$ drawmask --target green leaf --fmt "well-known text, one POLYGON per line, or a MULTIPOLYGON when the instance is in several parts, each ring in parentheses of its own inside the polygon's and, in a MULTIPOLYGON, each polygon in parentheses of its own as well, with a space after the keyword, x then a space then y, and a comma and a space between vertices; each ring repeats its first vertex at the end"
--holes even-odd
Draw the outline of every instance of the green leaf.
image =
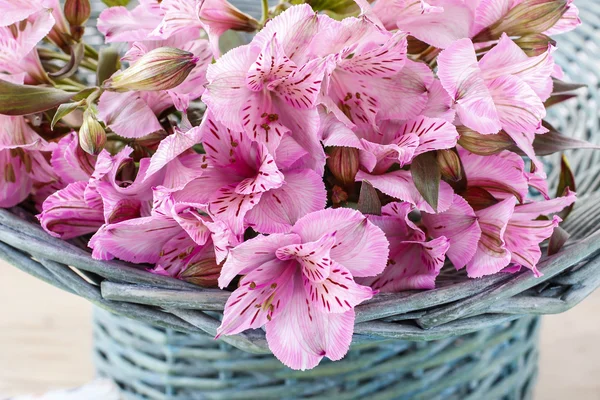
POLYGON ((465 149, 472 153, 483 156, 488 156, 497 154, 514 146, 514 141, 506 133, 502 131, 497 134, 485 135, 480 134, 466 127, 459 127, 458 129, 460 136, 458 143, 465 149))
POLYGON ((0 114, 18 116, 32 114, 49 110, 69 101, 77 94, 43 86, 20 85, 0 80, 0 114))
POLYGON ((51 73, 47 73, 50 77, 57 80, 66 79, 70 77, 76 73, 84 57, 85 48, 83 43, 79 42, 74 44, 70 46, 71 50, 71 57, 69 61, 65 66, 58 71, 51 73))
POLYGON ((559 226, 556 226, 550 238, 547 251, 548 256, 551 256, 559 252, 564 245, 570 237, 569 233, 559 226))
POLYGON ((126 6, 129 4, 130 0, 102 0, 103 3, 110 7, 119 6, 126 6))
POLYGON ((552 95, 563 94, 564 94, 577 90, 581 88, 587 87, 588 86, 584 84, 572 83, 565 82, 557 79, 553 79, 553 90, 552 95))
POLYGON ((97 85, 100 86, 117 71, 118 71, 120 67, 119 54, 115 48, 111 47, 101 48, 98 58, 97 77, 97 85))
POLYGON ((78 102, 61 104, 58 108, 56 113, 55 114, 51 123, 51 129, 53 129, 57 122, 68 115, 75 110, 84 102, 82 101, 78 102))
MULTIPOLYGON (((575 178, 568 161, 565 155, 563 153, 561 160, 561 169, 559 177, 559 183, 557 187, 556 196, 557 197, 563 196, 567 189, 571 190, 572 192, 576 192, 576 187, 575 178)), ((571 204, 559 213, 559 215, 564 221, 572 211, 574 204, 571 204)))
POLYGON ((553 106, 578 97, 578 95, 576 94, 556 94, 558 95, 553 95, 547 99, 544 103, 545 108, 549 108, 553 106))
POLYGON ((361 186, 358 204, 358 210, 365 214, 377 215, 381 215, 382 205, 376 190, 367 180, 363 180, 361 186))
MULTIPOLYGON (((539 156, 543 156, 552 154, 563 151, 574 149, 600 149, 600 146, 589 142, 564 136, 551 125, 544 121, 542 125, 550 131, 548 133, 535 135, 533 146, 535 153, 539 156)), ((525 157, 525 154, 517 147, 515 146, 509 149, 525 157)))
POLYGON ((437 161, 435 152, 428 152, 419 155, 412 162, 410 171, 416 187, 427 203, 436 211, 437 211, 439 197, 439 190, 441 179, 441 172, 437 161))

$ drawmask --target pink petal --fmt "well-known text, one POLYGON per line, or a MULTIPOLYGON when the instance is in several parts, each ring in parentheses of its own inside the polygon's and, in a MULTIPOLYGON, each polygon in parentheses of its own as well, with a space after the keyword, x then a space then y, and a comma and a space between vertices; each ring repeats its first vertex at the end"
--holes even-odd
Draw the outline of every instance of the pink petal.
POLYGON ((294 260, 302 267, 302 272, 306 279, 316 282, 322 282, 330 275, 331 267, 333 263, 330 257, 330 251, 336 242, 335 233, 331 233, 325 235, 318 240, 313 242, 307 242, 280 247, 276 252, 277 258, 281 260, 294 260))
POLYGON ((455 147, 458 139, 459 135, 454 125, 442 119, 420 116, 407 122, 401 126, 398 133, 400 138, 406 135, 413 135, 417 137, 419 145, 414 152, 414 156, 427 152, 436 150, 447 149, 455 147))
POLYGON ((245 80, 248 71, 256 59, 257 55, 257 51, 248 46, 240 46, 230 51, 221 57, 217 62, 210 65, 207 70, 207 76, 208 84, 207 89, 202 98, 217 120, 224 124, 228 128, 237 132, 244 132, 244 127, 242 121, 242 109, 248 106, 247 101, 252 98, 252 93, 246 86, 245 80))
POLYGON ((582 23, 579 17, 579 11, 576 5, 572 4, 572 0, 569 0, 567 10, 555 25, 544 33, 549 36, 552 36, 572 31, 576 28, 582 23))
POLYGON ((272 90, 289 105, 298 109, 313 109, 316 105, 317 99, 321 89, 321 85, 324 77, 326 66, 325 60, 319 59, 315 59, 303 65, 289 74, 279 79, 272 82, 268 85, 269 90, 272 90))
MULTIPOLYGON (((386 194, 400 200, 409 202, 414 205, 420 210, 431 213, 435 212, 433 208, 426 202, 417 189, 412 179, 410 171, 399 170, 401 171, 394 171, 380 175, 374 175, 359 171, 356 177, 356 182, 364 180, 368 181, 376 188, 386 194)), ((451 187, 445 182, 441 180, 440 187, 437 211, 442 212, 448 209, 452 203, 453 191, 451 187)))
POLYGON ((244 220, 246 214, 260 201, 262 193, 256 193, 245 195, 236 193, 233 185, 221 188, 218 192, 214 194, 209 202, 208 212, 215 219, 225 222, 236 236, 241 240, 246 227, 244 220))
POLYGON ((497 204, 476 212, 481 230, 482 234, 474 256, 467 264, 467 272, 469 277, 476 278, 497 273, 507 266, 510 262, 511 258, 511 253, 507 248, 504 239, 506 227, 513 213, 515 206, 515 201, 514 197, 510 197, 497 204))
POLYGON ((315 309, 321 312, 328 313, 343 313, 352 310, 357 305, 372 298, 375 293, 370 287, 357 284, 348 270, 340 264, 334 262, 331 267, 331 272, 325 280, 311 280, 305 273, 303 276, 304 285, 307 297, 315 309))
POLYGON ((48 1, 33 0, 4 0, 0 2, 0 27, 8 26, 25 19, 31 15, 51 5, 48 1))
POLYGON ((398 143, 388 144, 378 144, 372 143, 364 139, 360 141, 363 151, 360 152, 360 163, 367 171, 375 173, 383 173, 389 169, 392 165, 397 164, 401 167, 411 162, 419 145, 419 139, 416 134, 408 133, 399 137, 396 141, 398 143))
POLYGON ((127 42, 142 41, 152 37, 151 32, 158 26, 162 19, 162 14, 158 3, 145 2, 130 11, 123 7, 112 7, 108 8, 101 13, 98 19, 97 29, 105 36, 106 43, 121 42, 127 42))
POLYGON ((406 34, 403 32, 396 32, 382 45, 371 48, 365 48, 360 51, 352 51, 352 58, 342 57, 346 54, 341 54, 338 63, 338 67, 349 73, 362 76, 377 77, 392 77, 399 73, 406 61, 407 45, 406 34))
POLYGON ((157 263, 161 257, 161 251, 166 242, 181 232, 181 228, 174 220, 163 217, 144 217, 102 226, 90 240, 89 245, 93 250, 92 256, 96 259, 106 260, 114 257, 133 263, 157 263), (145 240, 140 240, 141 236, 145 240))
POLYGON ((258 168, 256 175, 245 179, 238 184, 235 190, 240 194, 262 193, 279 188, 284 184, 284 176, 279 170, 274 158, 270 155, 266 146, 262 145, 253 146, 255 156, 258 168))
POLYGON ((435 238, 446 237, 449 241, 450 246, 446 254, 457 270, 463 268, 474 256, 482 233, 475 213, 469 204, 461 196, 455 195, 451 206, 447 211, 436 214, 422 213, 422 220, 427 229, 429 235, 435 238))
POLYGON ((103 211, 105 222, 109 224, 116 223, 126 220, 141 217, 143 208, 142 201, 136 198, 125 196, 114 189, 113 185, 108 182, 97 182, 94 187, 102 198, 103 206, 103 211))
POLYGON ((505 16, 513 6, 514 0, 480 0, 479 3, 475 2, 476 6, 474 10, 474 23, 471 29, 471 37, 474 37, 484 29, 491 26, 505 16))
POLYGON ((245 132, 250 139, 266 145, 271 152, 275 152, 283 136, 289 132, 289 127, 284 123, 282 123, 282 116, 281 111, 285 112, 285 108, 293 109, 281 101, 282 108, 276 106, 271 92, 266 91, 253 92, 244 105, 241 111, 242 112, 241 119, 243 129, 239 132, 245 132))
POLYGON ((296 65, 288 58, 284 52, 283 48, 274 35, 273 38, 263 47, 256 60, 250 68, 246 77, 246 84, 249 89, 253 91, 258 91, 262 90, 266 83, 279 79, 284 78, 292 73, 296 69, 296 65))
POLYGON ((29 195, 33 186, 33 182, 28 173, 26 165, 20 157, 12 157, 10 149, 2 149, 0 153, 0 207, 4 208, 13 207, 26 199, 29 195))
POLYGON ((221 335, 232 335, 246 330, 259 328, 280 315, 292 297, 294 282, 294 276, 297 272, 295 261, 287 261, 273 260, 263 264, 258 268, 248 273, 240 282, 240 286, 231 295, 226 304, 222 322, 217 331, 217 337, 221 335))
POLYGON ((550 49, 546 52, 538 56, 530 57, 515 43, 504 33, 497 45, 484 55, 479 64, 485 80, 490 81, 503 76, 510 75, 514 75, 520 78, 537 94, 541 101, 546 101, 551 94, 553 89, 553 85, 551 76, 554 69, 554 61, 550 49))
POLYGON ((376 275, 384 270, 387 260, 389 243, 381 230, 369 221, 360 212, 345 208, 327 209, 309 214, 299 220, 295 225, 292 231, 301 237, 303 243, 316 241, 326 234, 336 232, 337 243, 330 253, 332 259, 349 270, 353 276, 371 276, 376 275))
POLYGON ((298 64, 302 64, 306 62, 307 49, 318 31, 318 17, 309 5, 298 5, 291 7, 268 22, 264 28, 254 37, 253 44, 262 48, 275 36, 284 49, 284 53, 289 56, 292 60, 298 64))
POLYGON ((515 212, 512 218, 519 219, 525 218, 534 219, 540 216, 544 216, 559 212, 572 204, 576 201, 576 194, 568 189, 567 192, 564 196, 549 200, 533 202, 515 207, 515 212))
POLYGON ((292 296, 278 316, 266 324, 266 335, 269 346, 273 353, 279 360, 290 368, 303 370, 314 368, 325 355, 332 360, 338 360, 344 357, 351 343, 355 316, 354 310, 337 314, 323 313, 314 308, 307 300, 300 275, 295 276, 292 296))
POLYGON ((321 210, 325 207, 327 194, 322 178, 313 171, 308 169, 285 173, 284 183, 282 187, 263 193, 257 206, 248 212, 246 219, 249 225, 258 232, 265 233, 282 233, 289 232, 292 227, 299 219, 312 212, 321 210))
POLYGON ((495 134, 502 128, 497 111, 490 93, 483 79, 483 75, 478 65, 476 54, 472 42, 468 39, 463 39, 454 43, 441 53, 438 58, 439 69, 438 75, 443 86, 456 103, 455 107, 462 124, 482 134, 495 134))
POLYGON ((161 11, 164 15, 161 22, 152 33, 153 36, 168 38, 173 36, 178 33, 195 27, 199 29, 203 26, 199 19, 198 0, 164 0, 159 2, 161 11))
POLYGON ((479 187, 485 189, 497 198, 504 198, 508 195, 514 195, 522 203, 528 194, 528 180, 525 173, 525 166, 522 158, 516 154, 509 151, 504 151, 498 154, 489 156, 480 156, 469 152, 461 148, 459 153, 468 181, 469 187, 479 187))
POLYGON ((403 242, 392 249, 393 255, 385 271, 379 277, 366 279, 360 282, 371 287, 382 292, 397 292, 405 290, 435 289, 435 281, 445 261, 445 255, 450 245, 448 240, 443 236, 428 242, 403 242))
POLYGON ((146 102, 138 93, 132 92, 124 93, 108 92, 102 94, 98 107, 98 115, 101 120, 106 123, 109 128, 121 136, 129 138, 139 138, 163 130, 155 114, 146 102))
POLYGON ((84 192, 87 182, 77 182, 69 185, 65 188, 56 192, 47 198, 43 204, 43 211, 38 217, 43 228, 53 236, 59 237, 66 240, 90 233, 96 232, 104 223, 104 219, 102 209, 97 209, 89 207, 84 198, 84 192))
POLYGON ((277 166, 283 171, 294 168, 293 167, 296 163, 309 155, 307 150, 302 147, 295 139, 288 135, 283 137, 281 142, 276 151, 274 156, 277 166))
POLYGON ((452 123, 455 120, 456 112, 453 108, 453 100, 444 89, 440 81, 436 78, 431 85, 428 90, 429 93, 428 102, 422 112, 422 115, 433 118, 440 118, 452 123))
POLYGON ((156 151, 152 157, 150 165, 147 172, 147 178, 160 170, 170 162, 201 141, 204 133, 201 127, 195 127, 185 133, 176 129, 174 133, 168 136, 161 141, 156 151))
POLYGON ((95 157, 84 152, 79 145, 78 138, 75 133, 70 133, 62 138, 58 143, 57 147, 52 153, 51 163, 53 168, 63 181, 67 183, 71 183, 79 181, 87 181, 91 176, 94 169, 95 161, 95 157))
POLYGON ((232 249, 222 269, 219 279, 219 287, 224 288, 238 275, 245 275, 258 268, 265 263, 269 263, 277 259, 275 253, 280 248, 289 245, 302 243, 299 235, 289 234, 273 234, 268 236, 258 236, 244 242, 232 249))

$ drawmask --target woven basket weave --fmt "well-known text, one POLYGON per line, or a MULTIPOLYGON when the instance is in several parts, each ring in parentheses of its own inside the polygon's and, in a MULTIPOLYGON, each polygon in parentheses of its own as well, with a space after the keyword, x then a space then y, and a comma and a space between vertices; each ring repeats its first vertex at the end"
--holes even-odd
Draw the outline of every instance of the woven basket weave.
MULTIPOLYGON (((471 281, 462 273, 446 268, 438 279, 438 289, 382 295, 358 306, 353 348, 345 359, 336 363, 325 363, 309 372, 293 372, 281 366, 269 352, 263 331, 257 330, 213 341, 228 293, 205 289, 166 277, 151 274, 133 264, 92 260, 84 242, 67 242, 51 237, 40 229, 33 216, 22 208, 0 210, 0 258, 53 285, 87 299, 99 307, 95 317, 96 361, 100 373, 113 378, 122 386, 127 399, 222 399, 295 398, 299 397, 349 399, 368 395, 375 399, 434 398, 465 399, 495 398, 520 399, 529 397, 536 369, 536 349, 537 315, 563 312, 580 302, 600 285, 600 152, 573 151, 567 153, 578 181, 579 200, 572 214, 563 226, 571 235, 570 241, 561 252, 542 261, 538 267, 544 276, 536 279, 529 271, 513 275, 501 274, 471 281), (132 319, 115 316, 103 310, 132 319)), ((560 46, 555 59, 565 70, 568 80, 589 85, 579 98, 554 107, 548 119, 565 134, 599 143, 600 71, 598 65, 600 29, 600 5, 592 0, 578 0, 584 25, 576 31, 557 38, 560 46)), ((550 184, 558 182, 558 157, 549 157, 550 184)), ((233 2, 254 14, 259 10, 254 0, 251 6, 243 1, 233 2)))

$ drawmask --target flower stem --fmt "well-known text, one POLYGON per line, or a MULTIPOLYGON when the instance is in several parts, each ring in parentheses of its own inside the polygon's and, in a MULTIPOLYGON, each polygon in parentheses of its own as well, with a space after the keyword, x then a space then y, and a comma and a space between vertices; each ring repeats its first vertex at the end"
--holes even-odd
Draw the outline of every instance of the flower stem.
POLYGON ((262 0, 262 14, 261 25, 265 26, 264 25, 269 17, 269 7, 268 0, 262 0))

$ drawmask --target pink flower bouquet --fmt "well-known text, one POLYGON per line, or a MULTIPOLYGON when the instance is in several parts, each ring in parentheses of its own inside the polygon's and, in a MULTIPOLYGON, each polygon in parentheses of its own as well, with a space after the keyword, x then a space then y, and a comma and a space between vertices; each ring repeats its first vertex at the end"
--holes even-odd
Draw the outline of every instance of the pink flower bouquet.
POLYGON ((591 145, 560 136, 545 120, 546 108, 564 100, 562 70, 552 59, 556 43, 549 37, 574 29, 580 22, 572 0, 391 0, 330 2, 306 0, 306 4, 265 7, 262 20, 255 20, 224 0, 140 0, 138 5, 107 7, 96 23, 107 44, 120 42, 121 55, 108 45, 98 51, 85 43, 84 26, 90 15, 90 0, 67 0, 63 8, 56 0, 0 0, 0 120, 0 207, 9 208, 26 201, 37 208, 41 225, 50 235, 67 240, 84 236, 95 260, 117 259, 141 265, 150 272, 231 292, 217 336, 264 328, 270 350, 284 364, 295 369, 312 369, 324 358, 343 359, 352 341, 356 306, 380 293, 432 289, 443 267, 472 278, 524 271, 539 276, 540 243, 554 235, 576 199, 572 179, 564 179, 557 198, 550 198, 541 155, 591 145))

